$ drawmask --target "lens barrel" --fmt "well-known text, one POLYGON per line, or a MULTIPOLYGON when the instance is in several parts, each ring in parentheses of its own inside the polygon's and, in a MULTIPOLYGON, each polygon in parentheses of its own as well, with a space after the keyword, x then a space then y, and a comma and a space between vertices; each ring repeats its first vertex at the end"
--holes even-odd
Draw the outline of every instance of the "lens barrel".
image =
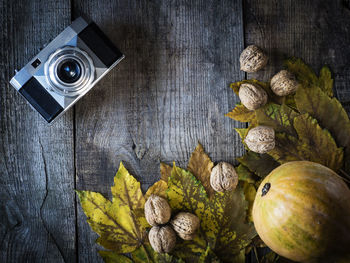
POLYGON ((76 47, 70 46, 66 46, 53 52, 45 64, 45 76, 48 82, 55 92, 61 95, 73 97, 73 96, 77 96, 82 93, 87 89, 94 79, 95 72, 95 68, 92 60, 86 52, 76 47))

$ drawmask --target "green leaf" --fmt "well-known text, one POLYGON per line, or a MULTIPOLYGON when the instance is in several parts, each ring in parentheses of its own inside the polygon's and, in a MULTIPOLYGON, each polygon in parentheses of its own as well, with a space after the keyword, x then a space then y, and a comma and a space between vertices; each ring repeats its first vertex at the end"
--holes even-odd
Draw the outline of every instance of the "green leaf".
POLYGON ((263 178, 269 174, 272 170, 278 166, 279 166, 279 163, 275 161, 272 157, 267 154, 261 154, 250 151, 248 151, 241 157, 237 158, 238 161, 256 175, 263 178))
POLYGON ((133 263, 133 261, 129 258, 123 255, 117 253, 113 251, 106 251, 100 250, 102 251, 98 251, 98 252, 104 261, 104 262, 109 263, 133 263))
POLYGON ((299 114, 284 104, 280 105, 272 103, 270 103, 259 109, 255 111, 258 125, 263 125, 272 127, 276 132, 282 132, 296 137, 297 135, 295 130, 293 126, 293 122, 295 117, 299 114))
POLYGON ((235 108, 230 112, 225 115, 226 116, 237 121, 244 122, 254 122, 256 117, 255 116, 255 112, 247 109, 244 105, 240 104, 237 104, 235 108))
POLYGON ((210 158, 209 157, 205 152, 203 147, 199 142, 198 144, 194 151, 191 155, 188 165, 188 170, 199 180, 200 180, 210 198, 213 195, 215 191, 213 189, 210 184, 210 177, 212 169, 214 165, 210 158))
POLYGON ((336 171, 341 168, 343 160, 343 153, 342 148, 338 148, 334 140, 328 131, 320 127, 315 119, 314 119, 307 114, 303 114, 294 118, 294 126, 298 135, 298 139, 283 133, 276 133, 276 144, 275 149, 267 153, 281 163, 298 160, 308 160, 322 164, 336 171))
POLYGON ((348 116, 345 110, 337 99, 331 98, 318 88, 316 87, 311 87, 309 88, 302 88, 298 89, 296 95, 296 99, 298 110, 302 113, 308 113, 314 118, 318 120, 320 126, 328 130, 332 135, 336 141, 337 145, 345 148, 345 170, 350 173, 350 121, 348 116))
POLYGON ((323 66, 320 72, 319 81, 319 85, 323 92, 324 91, 329 97, 333 97, 333 79, 332 79, 330 70, 327 66, 323 66))
POLYGON ((115 185, 111 187, 113 198, 113 203, 98 193, 87 191, 77 191, 80 201, 88 222, 93 230, 101 236, 97 239, 97 243, 108 249, 121 253, 128 253, 133 251, 143 243, 146 237, 146 227, 149 227, 144 215, 143 209, 145 201, 141 191, 140 184, 135 178, 131 176, 121 163, 118 171, 114 179, 115 185))

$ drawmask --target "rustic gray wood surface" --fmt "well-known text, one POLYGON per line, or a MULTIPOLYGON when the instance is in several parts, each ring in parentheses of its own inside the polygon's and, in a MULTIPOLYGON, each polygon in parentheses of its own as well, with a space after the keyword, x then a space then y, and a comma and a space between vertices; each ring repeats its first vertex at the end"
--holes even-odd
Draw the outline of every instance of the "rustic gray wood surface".
POLYGON ((183 166, 199 140, 215 162, 223 160, 232 162, 243 153, 243 147, 233 128, 242 125, 223 116, 233 108, 237 99, 229 88, 229 83, 249 76, 266 80, 280 68, 284 57, 291 56, 301 57, 318 71, 323 64, 329 64, 334 74, 337 96, 350 111, 350 48, 350 7, 348 1, 305 1, 231 0, 219 1, 152 1, 106 0, 92 1, 77 0, 49 1, 1 0, 0 5, 0 133, 0 262, 102 262, 97 253, 100 248, 94 242, 97 237, 90 229, 74 193, 74 189, 99 191, 107 196, 120 160, 142 182, 144 190, 159 178, 159 162, 173 162, 183 166), (82 14, 90 16, 125 54, 126 58, 71 110, 50 127, 36 114, 8 83, 16 68, 21 68, 35 55, 42 46, 66 27, 75 18, 82 14), (244 46, 254 43, 263 47, 271 58, 267 68, 257 74, 246 75, 239 70, 238 57, 244 46))

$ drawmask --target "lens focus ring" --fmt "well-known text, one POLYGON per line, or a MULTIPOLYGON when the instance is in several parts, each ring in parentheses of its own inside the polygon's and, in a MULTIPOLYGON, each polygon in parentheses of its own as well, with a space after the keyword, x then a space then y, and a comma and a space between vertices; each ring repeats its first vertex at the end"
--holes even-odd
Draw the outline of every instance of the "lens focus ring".
POLYGON ((76 96, 82 93, 91 84, 94 79, 95 69, 92 60, 87 53, 83 51, 76 47, 67 46, 57 50, 51 55, 45 64, 45 75, 47 80, 52 88, 58 93, 65 96, 76 96))

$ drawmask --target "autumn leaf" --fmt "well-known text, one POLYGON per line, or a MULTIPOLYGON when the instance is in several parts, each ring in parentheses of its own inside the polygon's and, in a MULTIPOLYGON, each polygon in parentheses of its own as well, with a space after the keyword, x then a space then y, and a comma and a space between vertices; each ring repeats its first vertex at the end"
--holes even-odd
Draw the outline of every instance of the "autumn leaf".
POLYGON ((337 99, 329 97, 317 87, 311 87, 309 88, 302 88, 297 91, 296 95, 296 99, 298 110, 302 113, 308 113, 314 118, 318 121, 320 126, 328 130, 334 138, 338 146, 345 147, 345 170, 350 173, 350 121, 348 116, 345 110, 337 99))
POLYGON ((314 71, 299 58, 291 58, 285 61, 285 65, 287 66, 288 70, 295 74, 295 75, 304 88, 307 87, 312 86, 320 88, 324 92, 330 97, 333 97, 333 81, 330 70, 327 66, 322 67, 319 78, 316 75, 314 71))
POLYGON ((330 97, 333 97, 333 79, 332 79, 330 70, 327 66, 323 66, 320 72, 319 81, 319 85, 322 90, 330 97))
POLYGON ((166 164, 161 162, 160 165, 161 180, 165 181, 166 183, 168 180, 168 179, 171 175, 172 167, 166 164))
POLYGON ((295 117, 299 114, 284 104, 280 105, 272 103, 270 103, 259 109, 255 111, 258 124, 272 127, 276 132, 282 132, 296 137, 297 135, 295 130, 293 126, 293 122, 295 117))
POLYGON ((239 135, 242 141, 243 142, 248 132, 248 128, 235 128, 235 130, 239 135))
POLYGON ((209 197, 211 197, 215 192, 211 186, 210 183, 210 179, 211 171, 214 165, 210 158, 209 157, 205 152, 202 145, 199 142, 197 146, 191 155, 188 165, 188 170, 199 180, 200 180, 209 197))
POLYGON ((294 120, 294 126, 298 135, 298 139, 283 133, 276 133, 275 138, 276 144, 275 148, 267 153, 281 163, 298 160, 308 160, 322 164, 336 171, 341 168, 343 160, 343 152, 341 148, 338 148, 334 140, 328 131, 320 127, 315 119, 314 119, 307 114, 297 116, 294 120))
POLYGON ((243 187, 245 197, 248 202, 247 217, 247 221, 252 222, 253 222, 252 211, 253 206, 256 194, 256 190, 254 186, 255 185, 247 182, 244 182, 243 187))
POLYGON ((309 86, 310 84, 314 84, 318 83, 318 79, 315 73, 312 69, 312 68, 307 65, 299 58, 292 57, 292 58, 285 60, 285 64, 288 70, 294 74, 300 83, 304 86, 309 86))
POLYGON ((216 193, 211 200, 207 196, 204 188, 196 177, 189 172, 174 165, 171 177, 168 182, 169 187, 167 192, 170 205, 174 210, 188 211, 195 214, 199 217, 201 224, 200 230, 194 241, 190 243, 191 247, 183 244, 179 251, 178 247, 174 253, 180 257, 186 256, 190 259, 198 258, 206 249, 209 244, 214 252, 223 262, 232 262, 232 258, 240 255, 242 249, 250 243, 252 237, 256 235, 253 225, 246 222, 248 203, 245 198, 243 184, 239 184, 235 191, 228 191, 224 193, 216 193))
POLYGON ((295 118, 294 122, 294 126, 298 134, 299 140, 304 144, 308 145, 308 148, 304 147, 300 147, 299 150, 304 159, 320 163, 336 171, 342 167, 343 161, 343 152, 342 148, 338 148, 333 138, 330 133, 326 130, 321 128, 318 124, 316 120, 311 117, 307 114, 303 114, 295 118))
POLYGON ((268 152, 267 154, 274 158, 276 161, 282 164, 287 162, 305 160, 302 156, 299 155, 298 149, 299 147, 303 147, 307 148, 309 146, 301 144, 301 142, 296 138, 292 136, 288 135, 284 133, 275 133, 275 148, 268 152))
POLYGON ((275 161, 272 157, 267 154, 261 154, 250 151, 248 151, 241 157, 237 158, 237 159, 240 163, 246 167, 253 173, 258 176, 263 178, 269 174, 272 170, 278 166, 279 166, 279 163, 275 161))
POLYGON ((245 166, 241 164, 236 167, 235 168, 236 171, 238 175, 239 180, 242 181, 250 183, 255 183, 258 179, 258 177, 245 166))
POLYGON ((145 195, 145 197, 146 201, 150 196, 150 195, 154 194, 160 196, 164 198, 166 198, 166 191, 168 187, 167 183, 165 181, 161 180, 155 182, 147 191, 145 195))
POLYGON ((244 122, 254 122, 256 117, 255 116, 255 112, 247 109, 244 105, 240 104, 237 104, 235 108, 230 112, 225 115, 226 116, 237 121, 244 122))
POLYGON ((111 187, 113 198, 112 202, 107 199, 98 193, 87 191, 77 191, 83 210, 87 217, 87 221, 93 230, 101 236, 97 240, 97 243, 108 249, 121 253, 127 253, 133 251, 143 243, 146 237, 146 227, 149 227, 144 215, 143 209, 145 201, 140 188, 140 184, 135 178, 131 176, 121 163, 118 171, 114 179, 114 186, 111 187))

